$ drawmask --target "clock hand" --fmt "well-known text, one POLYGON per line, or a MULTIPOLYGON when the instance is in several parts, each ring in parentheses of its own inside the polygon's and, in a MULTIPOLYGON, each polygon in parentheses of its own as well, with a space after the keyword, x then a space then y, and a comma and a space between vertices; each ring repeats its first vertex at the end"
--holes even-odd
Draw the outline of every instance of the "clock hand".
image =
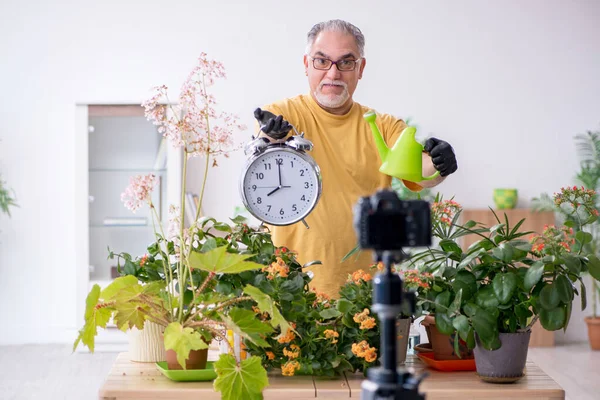
POLYGON ((269 196, 276 192, 277 191, 282 187, 280 186, 277 187, 273 190, 266 195, 269 196))
POLYGON ((281 173, 281 163, 278 162, 278 172, 279 182, 279 186, 280 188, 282 184, 281 173))

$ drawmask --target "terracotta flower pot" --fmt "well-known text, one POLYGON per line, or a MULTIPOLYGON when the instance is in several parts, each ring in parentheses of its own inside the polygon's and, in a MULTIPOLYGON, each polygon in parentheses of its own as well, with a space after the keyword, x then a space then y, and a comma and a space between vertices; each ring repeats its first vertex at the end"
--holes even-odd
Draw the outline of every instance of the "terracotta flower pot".
POLYGON ((588 334, 590 345, 592 350, 600 350, 600 317, 592 318, 594 317, 586 317, 585 319, 588 329, 588 334))
MULTIPOLYGON (((205 369, 207 364, 208 348, 200 350, 191 350, 189 355, 186 361, 186 370, 193 369, 205 369)), ((177 360, 177 353, 173 350, 166 350, 166 359, 169 370, 181 370, 183 369, 177 360)))
POLYGON ((494 350, 486 350, 482 345, 477 334, 475 336, 476 342, 476 346, 474 350, 476 367, 478 376, 483 380, 487 382, 498 383, 507 383, 514 382, 520 379, 524 374, 531 331, 526 332, 512 333, 500 333, 499 337, 501 344, 501 348, 494 350))
POLYGON ((454 335, 445 335, 438 331, 435 324, 435 318, 431 315, 427 315, 420 323, 425 327, 429 341, 431 344, 435 360, 449 360, 470 359, 474 358, 472 350, 469 350, 465 343, 461 340, 459 344, 460 357, 454 353, 454 335))

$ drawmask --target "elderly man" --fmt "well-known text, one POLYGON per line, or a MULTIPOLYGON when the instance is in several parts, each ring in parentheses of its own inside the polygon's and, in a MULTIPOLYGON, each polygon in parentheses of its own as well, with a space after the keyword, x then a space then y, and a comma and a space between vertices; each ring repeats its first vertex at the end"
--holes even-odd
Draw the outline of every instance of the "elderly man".
MULTIPOLYGON (((361 196, 369 196, 382 187, 390 187, 391 177, 378 172, 381 161, 368 125, 363 118, 363 114, 370 109, 353 101, 353 95, 366 67, 364 53, 365 39, 360 30, 348 22, 337 20, 318 23, 309 31, 304 59, 305 74, 308 78, 310 93, 283 100, 263 107, 277 117, 258 109, 254 113, 261 124, 263 132, 272 137, 284 137, 290 130, 292 125, 315 145, 311 154, 322 170, 323 191, 320 201, 306 220, 310 227, 309 231, 301 224, 271 227, 275 245, 285 245, 297 252, 301 263, 319 259, 323 264, 310 267, 314 274, 312 288, 336 298, 340 287, 351 273, 372 264, 372 253, 366 251, 343 262, 343 257, 356 246, 357 240, 352 224, 353 218, 353 207, 361 196)), ((426 142, 423 157, 423 175, 431 175, 436 169, 440 171, 440 176, 433 180, 416 183, 404 182, 408 188, 414 191, 437 185, 448 175, 456 171, 457 163, 452 147, 446 142, 433 138, 426 142)), ((393 144, 406 126, 402 120, 386 114, 377 114, 377 122, 388 146, 393 144)))

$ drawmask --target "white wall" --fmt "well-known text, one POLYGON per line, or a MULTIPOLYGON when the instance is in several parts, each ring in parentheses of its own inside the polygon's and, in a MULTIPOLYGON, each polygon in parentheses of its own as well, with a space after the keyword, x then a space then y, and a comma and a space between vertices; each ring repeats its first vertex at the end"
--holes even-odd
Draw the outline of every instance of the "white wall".
MULTIPOLYGON (((10 219, 0 215, 0 344, 36 342, 72 341, 83 317, 76 314, 75 270, 86 266, 74 263, 75 103, 141 103, 151 86, 166 83, 175 95, 201 50, 226 64, 229 79, 220 82, 213 92, 224 110, 240 114, 247 125, 252 126, 252 109, 265 103, 308 91, 301 63, 306 32, 314 23, 331 18, 347 19, 360 27, 366 35, 368 64, 355 100, 384 112, 413 118, 423 134, 433 133, 448 140, 456 149, 460 167, 457 173, 438 188, 447 197, 453 195, 467 207, 488 207, 493 187, 511 186, 520 189, 520 206, 527 206, 529 198, 571 183, 577 164, 572 136, 600 126, 600 24, 600 3, 593 1, 391 1, 367 2, 354 0, 285 2, 281 1, 90 1, 52 2, 27 0, 0 2, 0 139, 0 172, 16 191, 20 206, 10 219)), ((211 172, 204 211, 225 220, 240 202, 236 185, 243 158, 240 152, 211 172)), ((585 339, 582 321, 572 321, 571 339, 585 339)), ((249 133, 239 136, 240 141, 248 140, 249 133)))

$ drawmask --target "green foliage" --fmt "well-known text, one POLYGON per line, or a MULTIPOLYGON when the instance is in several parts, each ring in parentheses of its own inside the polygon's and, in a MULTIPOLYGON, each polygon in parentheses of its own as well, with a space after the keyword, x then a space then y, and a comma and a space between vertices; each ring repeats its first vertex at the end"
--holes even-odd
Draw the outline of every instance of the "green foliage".
POLYGON ((101 290, 99 285, 95 284, 86 299, 86 306, 84 319, 85 323, 84 327, 79 331, 79 334, 74 343, 73 350, 74 352, 80 342, 89 348, 92 353, 94 352, 95 344, 94 338, 97 334, 97 327, 105 328, 111 316, 113 309, 106 304, 99 303, 100 294, 101 290))
MULTIPOLYGON (((588 131, 584 134, 577 134, 574 138, 579 161, 579 168, 574 179, 584 188, 592 190, 597 194, 600 189, 600 131, 588 131)), ((600 256, 600 220, 596 218, 590 218, 587 225, 581 227, 581 231, 576 232, 579 242, 584 248, 584 252, 593 256, 588 265, 589 272, 592 277, 592 317, 598 317, 598 293, 600 293, 600 271, 595 262, 600 256)), ((592 209, 587 209, 580 207, 574 207, 568 203, 556 204, 550 195, 543 193, 539 197, 532 199, 532 207, 537 210, 548 211, 553 211, 564 224, 578 230, 578 222, 589 217, 591 210, 600 211, 600 197, 596 195, 593 202, 589 205, 592 209)), ((588 300, 584 297, 586 293, 582 285, 582 305, 586 304, 588 300)), ((576 271, 572 268, 578 268, 578 264, 571 264, 571 271, 579 275, 580 270, 576 271)))
POLYGON ((223 294, 248 295, 257 303, 254 307, 249 303, 245 306, 253 312, 253 319, 263 325, 274 327, 275 331, 262 337, 268 346, 260 346, 251 340, 245 342, 249 353, 259 357, 264 365, 269 369, 281 369, 285 375, 306 374, 333 376, 351 368, 345 358, 332 343, 332 339, 326 338, 324 332, 331 327, 328 320, 339 317, 339 313, 325 297, 310 290, 308 285, 311 279, 296 259, 296 254, 284 247, 274 247, 269 233, 261 228, 252 228, 246 225, 243 219, 239 219, 228 238, 231 248, 241 248, 242 252, 254 255, 249 260, 262 264, 263 269, 248 271, 235 275, 220 276, 216 290, 223 294))
MULTIPOLYGON (((215 336, 222 336, 222 328, 230 329, 251 341, 256 346, 269 346, 264 337, 271 337, 274 327, 286 329, 290 326, 280 312, 277 304, 259 288, 246 284, 244 290, 249 295, 240 297, 241 291, 233 291, 228 281, 242 281, 264 266, 251 260, 261 259, 259 255, 246 251, 235 241, 214 235, 214 231, 233 232, 232 227, 207 217, 190 229, 190 236, 198 238, 189 248, 185 266, 178 261, 181 253, 175 242, 157 234, 157 240, 148 247, 148 253, 136 259, 127 253, 110 253, 109 257, 116 258, 122 264, 121 277, 117 278, 103 290, 96 285, 88 295, 85 318, 85 324, 74 344, 74 349, 80 342, 93 350, 98 327, 104 328, 111 316, 120 329, 125 330, 135 327, 142 329, 146 321, 152 321, 164 327, 164 348, 175 350, 180 365, 184 367, 190 351, 207 348, 207 344, 215 336), (274 318, 266 317, 266 323, 256 318, 256 314, 250 309, 253 305, 274 318)), ((242 373, 230 378, 246 382, 247 375, 242 373)), ((256 366, 247 362, 246 370, 256 373, 256 366)), ((257 377, 255 384, 259 394, 263 386, 257 377)), ((259 362, 258 367, 266 374, 259 362)), ((223 372, 216 366, 217 373, 223 372)))
POLYGON ((244 255, 228 253, 226 246, 220 246, 203 253, 199 252, 193 252, 190 254, 189 261, 191 268, 216 273, 224 273, 233 274, 254 269, 258 269, 263 266, 254 262, 245 261, 253 256, 249 254, 244 255))
POLYGON ((14 192, 9 189, 6 185, 6 182, 2 180, 1 175, 0 176, 0 211, 10 216, 10 207, 18 207, 18 206, 14 197, 14 192))
POLYGON ((215 368, 217 373, 217 378, 214 382, 214 387, 216 391, 221 392, 222 400, 237 400, 241 399, 256 400, 263 399, 262 392, 268 385, 267 373, 261 364, 261 358, 254 356, 242 361, 238 364, 233 356, 223 353, 215 364, 215 368))
MULTIPOLYGON (((436 327, 443 333, 450 335, 457 334, 471 349, 475 344, 473 334, 477 334, 483 346, 491 350, 500 348, 499 333, 511 333, 528 330, 538 318, 545 330, 567 329, 576 290, 572 283, 581 279, 580 273, 588 270, 595 271, 597 258, 582 251, 591 238, 587 235, 573 233, 582 231, 581 227, 595 221, 589 208, 591 196, 589 192, 579 189, 566 188, 554 198, 555 202, 570 203, 576 213, 586 217, 573 219, 572 227, 548 227, 539 235, 521 231, 523 220, 511 227, 506 214, 502 218, 495 214, 497 224, 488 228, 470 221, 459 226, 458 217, 461 208, 456 207, 455 214, 439 211, 450 210, 455 204, 445 202, 443 206, 432 205, 432 219, 435 236, 440 239, 438 247, 415 253, 410 263, 421 271, 434 273, 433 291, 422 290, 418 291, 419 304, 430 304, 424 311, 435 312, 436 327), (480 235, 480 240, 471 245, 466 251, 462 251, 455 239, 469 233, 480 235), (530 240, 522 239, 531 234, 530 240)), ((581 291, 585 289, 582 282, 581 291)))
MULTIPOLYGON (((270 324, 275 328, 279 328, 282 335, 290 329, 290 326, 288 322, 282 315, 273 299, 251 285, 246 285, 244 288, 244 292, 252 297, 261 313, 267 312, 270 317, 270 324)), ((279 337, 275 338, 279 340, 279 337)))
POLYGON ((189 356, 189 352, 192 350, 199 350, 209 348, 199 332, 189 327, 183 327, 179 322, 173 322, 167 326, 164 332, 164 340, 165 350, 174 350, 177 354, 177 358, 178 362, 183 369, 186 369, 186 360, 189 356))
POLYGON ((249 310, 235 308, 230 311, 228 315, 221 315, 222 319, 233 332, 236 333, 249 340, 256 345, 263 347, 270 347, 270 345, 262 338, 274 331, 273 328, 269 325, 256 318, 255 313, 249 310))

